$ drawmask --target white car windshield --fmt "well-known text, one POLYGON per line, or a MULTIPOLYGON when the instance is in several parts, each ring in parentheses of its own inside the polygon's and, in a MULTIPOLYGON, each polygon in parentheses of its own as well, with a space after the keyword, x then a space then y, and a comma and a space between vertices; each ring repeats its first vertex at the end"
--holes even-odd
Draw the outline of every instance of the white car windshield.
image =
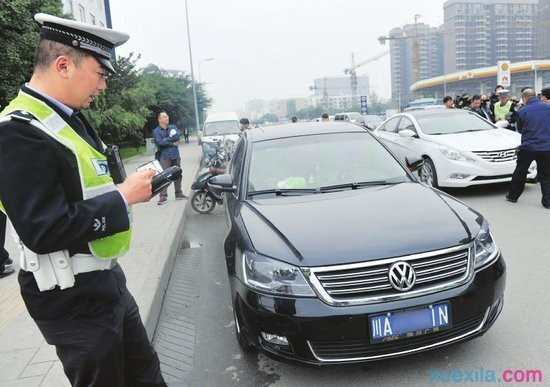
POLYGON ((236 134, 240 133, 240 129, 238 121, 216 121, 214 122, 209 122, 205 123, 204 130, 204 136, 209 136, 231 134, 236 134))
POLYGON ((296 137, 264 141, 253 144, 250 166, 248 192, 289 189, 306 189, 321 190, 325 187, 339 185, 358 183, 369 184, 388 184, 411 181, 403 168, 386 149, 368 134, 358 133, 339 133, 296 137))
POLYGON ((475 114, 462 111, 445 111, 441 112, 434 112, 413 114, 415 117, 422 131, 423 132, 428 135, 438 135, 490 130, 495 129, 495 127, 491 124, 475 114))

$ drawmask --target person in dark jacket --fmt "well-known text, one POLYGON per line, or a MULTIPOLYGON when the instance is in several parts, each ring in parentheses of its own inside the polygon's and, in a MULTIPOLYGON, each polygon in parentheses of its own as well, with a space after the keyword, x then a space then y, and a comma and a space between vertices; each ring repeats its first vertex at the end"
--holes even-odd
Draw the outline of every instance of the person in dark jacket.
POLYGON ((2 212, 0 212, 0 279, 14 273, 15 270, 12 267, 13 261, 9 258, 9 254, 4 247, 6 231, 6 223, 7 219, 6 215, 2 212))
MULTIPOLYGON (((159 125, 154 129, 153 134, 154 140, 160 152, 159 160, 163 168, 166 169, 172 166, 181 166, 181 159, 178 147, 180 138, 180 134, 176 127, 172 125, 169 125, 169 117, 166 111, 159 112, 157 117, 159 125)), ((182 178, 180 177, 174 182, 175 190, 175 196, 176 200, 186 199, 188 197, 183 194, 181 186, 182 182, 182 178)), ((158 205, 162 205, 167 203, 167 188, 160 192, 158 205)))
POLYGON ((523 191, 529 167, 534 160, 537 164, 538 178, 541 186, 542 194, 542 204, 545 208, 550 209, 550 104, 543 103, 536 96, 535 92, 531 87, 523 90, 522 97, 524 107, 518 111, 518 130, 521 134, 522 138, 518 154, 517 165, 513 175, 509 191, 506 197, 508 201, 515 203, 521 195, 523 191))
POLYGON ((491 122, 491 118, 489 113, 482 107, 482 103, 481 96, 479 95, 474 95, 471 100, 470 104, 471 105, 465 109, 475 113, 481 117, 491 122))

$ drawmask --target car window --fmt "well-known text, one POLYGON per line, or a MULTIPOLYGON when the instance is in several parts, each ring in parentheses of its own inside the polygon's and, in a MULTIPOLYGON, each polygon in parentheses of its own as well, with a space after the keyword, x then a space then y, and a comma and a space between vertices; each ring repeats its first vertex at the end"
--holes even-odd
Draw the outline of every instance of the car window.
POLYGON ((405 117, 403 117, 399 123, 398 127, 398 131, 404 130, 406 129, 414 131, 416 134, 416 130, 415 127, 413 123, 409 118, 405 117))
POLYGON ((478 116, 477 114, 459 110, 455 112, 450 109, 449 110, 427 114, 422 114, 414 115, 423 133, 430 135, 437 135, 490 130, 495 129, 495 126, 478 116))
POLYGON ((379 129, 381 130, 392 133, 396 133, 397 131, 397 126, 401 118, 402 117, 396 117, 391 119, 379 129))
POLYGON ((248 177, 248 192, 281 189, 316 189, 326 186, 362 182, 385 181, 393 183, 406 181, 410 181, 408 176, 404 169, 394 158, 377 140, 367 133, 354 133, 331 134, 302 136, 258 142, 253 144, 248 177))
POLYGON ((242 138, 238 143, 229 167, 229 172, 233 179, 234 185, 240 186, 239 182, 240 178, 240 171, 241 171, 244 158, 244 142, 242 138))

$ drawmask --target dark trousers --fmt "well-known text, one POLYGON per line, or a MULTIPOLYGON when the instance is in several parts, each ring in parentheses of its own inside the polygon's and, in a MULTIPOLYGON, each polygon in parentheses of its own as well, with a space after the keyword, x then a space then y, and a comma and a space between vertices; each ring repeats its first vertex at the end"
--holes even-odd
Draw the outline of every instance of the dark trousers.
POLYGON ((115 305, 106 305, 100 310, 81 310, 78 317, 68 316, 64 319, 36 321, 48 343, 56 346, 56 352, 63 365, 65 373, 73 387, 149 387, 166 386, 161 374, 158 356, 151 345, 140 317, 137 305, 133 297, 124 286, 121 297, 115 305))
MULTIPOLYGON (((181 166, 181 160, 182 159, 179 158, 175 159, 161 159, 160 162, 163 169, 166 169, 172 166, 181 166)), ((176 195, 182 194, 182 177, 180 177, 174 182, 175 192, 176 195)), ((167 198, 167 191, 168 187, 165 188, 165 189, 160 192, 160 198, 167 198)))
POLYGON ((5 250, 4 246, 5 242, 6 230, 7 217, 4 213, 0 211, 0 272, 4 271, 3 270, 4 263, 8 260, 9 256, 9 253, 5 250))
POLYGON ((518 199, 523 192, 529 167, 533 161, 536 161, 538 174, 537 178, 541 186, 542 196, 542 204, 545 206, 550 206, 550 151, 544 152, 536 152, 525 150, 520 150, 518 154, 517 165, 513 174, 508 196, 513 199, 518 199))

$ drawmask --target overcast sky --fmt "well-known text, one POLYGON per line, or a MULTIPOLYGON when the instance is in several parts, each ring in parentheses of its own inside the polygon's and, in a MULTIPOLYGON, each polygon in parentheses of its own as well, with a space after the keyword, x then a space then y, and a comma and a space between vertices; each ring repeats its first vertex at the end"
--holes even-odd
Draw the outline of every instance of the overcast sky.
MULTIPOLYGON (((443 21, 443 0, 410 1, 404 0, 188 0, 195 75, 198 79, 199 62, 202 81, 208 83, 207 89, 214 102, 213 111, 241 110, 246 101, 257 98, 265 99, 309 96, 313 79, 325 76, 340 76, 351 61, 351 52, 355 52, 358 60, 366 59, 384 51, 389 46, 381 46, 376 38, 388 33, 391 28, 413 22, 413 14, 421 14, 420 22, 439 26, 443 21), (210 62, 201 62, 210 56, 216 59, 210 62)), ((184 0, 111 0, 113 27, 131 34, 130 41, 116 52, 121 56, 133 51, 142 54, 141 66, 154 63, 165 69, 190 70, 186 32, 184 0)), ((390 80, 389 55, 360 69, 359 75, 368 74, 371 80, 371 89, 384 98, 390 97, 390 80)))

